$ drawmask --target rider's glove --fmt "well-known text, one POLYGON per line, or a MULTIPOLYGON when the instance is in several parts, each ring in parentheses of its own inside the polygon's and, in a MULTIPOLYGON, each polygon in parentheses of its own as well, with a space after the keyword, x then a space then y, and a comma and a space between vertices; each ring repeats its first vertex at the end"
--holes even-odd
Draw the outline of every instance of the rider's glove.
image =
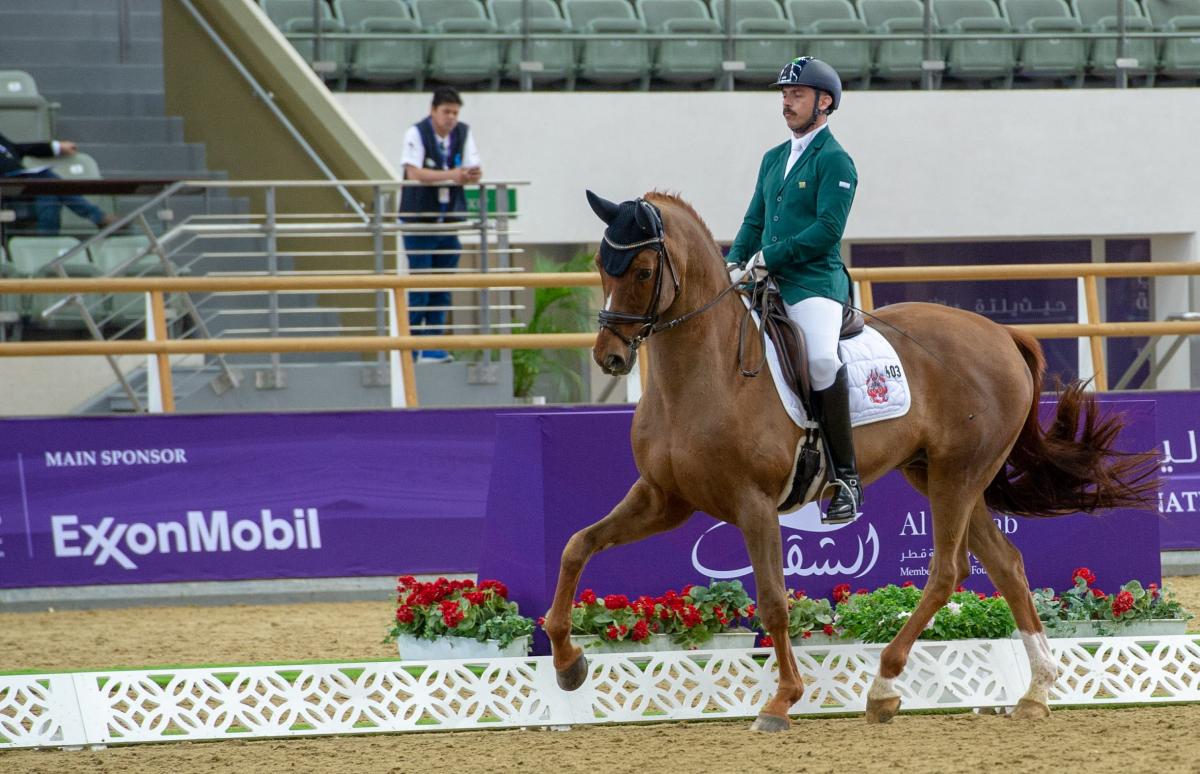
POLYGON ((744 281, 751 282, 758 282, 765 278, 768 273, 761 250, 753 256, 749 261, 741 264, 735 263, 728 264, 727 269, 731 283, 736 284, 744 281))

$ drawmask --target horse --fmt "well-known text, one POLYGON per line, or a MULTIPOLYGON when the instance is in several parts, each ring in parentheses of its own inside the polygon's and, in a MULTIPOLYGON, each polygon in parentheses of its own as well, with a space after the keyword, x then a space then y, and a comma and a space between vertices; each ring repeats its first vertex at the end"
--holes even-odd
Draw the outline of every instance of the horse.
MULTIPOLYGON (((575 690, 587 679, 587 658, 570 640, 570 612, 582 570, 594 553, 675 528, 699 510, 740 529, 758 590, 757 613, 772 641, 778 669, 778 687, 751 725, 752 731, 777 732, 790 728, 789 708, 800 699, 804 686, 790 645, 778 508, 791 486, 798 447, 805 431, 788 418, 770 378, 747 378, 739 369, 744 356, 755 363, 763 346, 755 335, 739 343, 739 323, 744 311, 716 241, 696 210, 676 195, 652 191, 636 202, 638 221, 652 237, 623 247, 637 250, 626 270, 613 277, 596 257, 605 303, 592 358, 608 374, 629 374, 640 346, 648 347, 647 382, 633 419, 631 441, 639 476, 622 500, 603 518, 573 534, 563 550, 555 593, 545 620, 559 687, 575 690)), ((868 723, 889 722, 901 708, 896 682, 920 633, 970 571, 968 551, 976 556, 1011 609, 1032 667, 1029 687, 1011 713, 1018 720, 1049 717, 1048 692, 1058 675, 1018 551, 992 519, 989 510, 1027 517, 1046 517, 1118 507, 1152 508, 1157 488, 1154 454, 1118 452, 1113 445, 1123 425, 1121 416, 1100 417, 1093 397, 1078 380, 1062 388, 1053 422, 1044 430, 1037 417, 1046 361, 1036 338, 971 312, 930 303, 901 303, 877 309, 869 321, 895 348, 907 372, 913 402, 908 414, 853 431, 859 467, 865 485, 896 468, 930 502, 934 553, 918 607, 883 651, 865 703, 868 723)), ((612 223, 622 206, 589 193, 592 208, 605 223, 612 223)))

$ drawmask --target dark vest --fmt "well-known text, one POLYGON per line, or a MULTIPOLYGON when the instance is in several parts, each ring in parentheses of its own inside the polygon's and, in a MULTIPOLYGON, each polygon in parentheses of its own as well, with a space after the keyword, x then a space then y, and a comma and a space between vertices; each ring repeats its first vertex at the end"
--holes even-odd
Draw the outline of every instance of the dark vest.
MULTIPOLYGON (((427 212, 460 213, 465 212, 467 208, 464 189, 457 185, 428 185, 402 188, 401 212, 427 212), (439 189, 449 189, 449 202, 445 204, 439 202, 439 189)), ((443 158, 440 145, 434 132, 430 118, 426 117, 415 125, 419 132, 423 144, 425 156, 423 163, 425 169, 454 169, 462 166, 462 158, 469 125, 459 122, 452 131, 448 139, 449 158, 443 158)), ((464 219, 444 215, 424 217, 404 217, 405 222, 439 222, 458 221, 464 219)))

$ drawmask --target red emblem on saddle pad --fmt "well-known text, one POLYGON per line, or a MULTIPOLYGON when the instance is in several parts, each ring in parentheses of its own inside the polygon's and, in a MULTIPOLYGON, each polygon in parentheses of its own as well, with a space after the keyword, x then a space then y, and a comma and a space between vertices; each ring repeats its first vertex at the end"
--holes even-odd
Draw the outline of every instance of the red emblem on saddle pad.
POLYGON ((879 404, 886 403, 888 399, 888 390, 885 378, 878 370, 872 369, 866 381, 867 394, 872 403, 879 404))

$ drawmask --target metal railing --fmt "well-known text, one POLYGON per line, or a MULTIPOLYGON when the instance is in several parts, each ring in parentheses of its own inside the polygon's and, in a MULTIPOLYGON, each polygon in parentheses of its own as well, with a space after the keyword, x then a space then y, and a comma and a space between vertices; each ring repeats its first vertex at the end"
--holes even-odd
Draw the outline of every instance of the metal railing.
MULTIPOLYGON (((109 277, 123 277, 133 269, 153 282, 203 274, 219 281, 200 296, 171 285, 175 295, 163 302, 167 326, 175 339, 223 341, 253 333, 278 341, 296 335, 366 333, 383 336, 394 329, 395 300, 386 293, 387 285, 361 289, 338 304, 320 303, 319 295, 349 289, 326 284, 327 272, 345 273, 347 263, 364 276, 410 271, 397 237, 410 233, 463 236, 464 270, 432 270, 430 288, 449 289, 453 271, 512 274, 512 256, 522 251, 511 246, 512 222, 519 213, 509 208, 509 194, 524 181, 483 181, 463 187, 478 193, 478 208, 454 223, 403 222, 429 213, 398 213, 398 189, 424 185, 413 181, 364 180, 360 181, 185 181, 174 183, 98 233, 44 265, 42 271, 68 281, 72 263, 97 253, 108 239, 135 230, 145 237, 145 248, 106 270, 109 277), (154 212, 169 208, 172 197, 216 192, 262 193, 263 211, 255 214, 190 217, 159 234, 149 223, 154 212), (280 203, 280 197, 291 192, 331 187, 360 192, 370 202, 362 204, 365 219, 352 215, 294 213, 280 203), (249 307, 230 302, 246 291, 223 283, 245 277, 254 280, 312 273, 317 284, 270 288, 249 307), (373 325, 348 325, 342 317, 354 313, 374 316, 373 325), (306 261, 322 264, 313 270, 295 266, 306 261)), ((167 335, 147 323, 148 313, 141 313, 137 297, 122 296, 119 286, 105 286, 100 296, 68 291, 40 312, 45 319, 72 308, 94 341, 114 343, 143 330, 161 340, 167 335)), ((513 302, 514 283, 502 279, 472 302, 450 307, 465 320, 438 327, 486 333, 520 326, 513 318, 523 307, 513 302)), ((207 349, 219 371, 211 384, 218 393, 238 385, 242 376, 225 355, 243 350, 207 349)), ((304 350, 256 350, 270 355, 266 371, 255 374, 259 387, 285 387, 280 353, 304 350)), ((106 359, 135 411, 143 410, 142 402, 114 356, 106 359)), ((210 376, 209 363, 202 363, 189 376, 195 383, 210 376)), ((386 367, 382 350, 376 351, 376 377, 386 367)))
MULTIPOLYGON (((405 290, 437 287, 489 289, 514 284, 525 288, 599 286, 598 274, 527 273, 512 277, 475 273, 440 277, 411 275, 355 275, 210 277, 178 276, 155 278, 49 279, 9 280, 0 284, 0 293, 42 293, 137 292, 150 294, 155 340, 21 342, 0 344, 0 356, 127 355, 152 355, 159 359, 163 408, 170 407, 171 381, 168 359, 171 355, 259 352, 405 352, 432 346, 442 349, 580 348, 594 345, 595 332, 552 334, 492 334, 413 336, 407 328, 405 290), (266 337, 211 340, 168 340, 163 293, 308 291, 317 289, 386 291, 392 300, 395 333, 370 336, 322 336, 285 339, 266 337)), ((852 270, 863 309, 873 310, 874 288, 878 283, 1073 278, 1084 286, 1086 322, 1012 325, 1040 339, 1089 338, 1097 390, 1108 390, 1102 340, 1111 337, 1155 337, 1147 347, 1155 345, 1159 337, 1200 335, 1200 321, 1194 314, 1163 321, 1135 322, 1102 322, 1097 281, 1106 277, 1200 276, 1200 262, 1155 263, 1006 265, 985 266, 872 268, 852 270)), ((403 392, 403 405, 418 405, 411 358, 393 358, 393 371, 403 392)))

